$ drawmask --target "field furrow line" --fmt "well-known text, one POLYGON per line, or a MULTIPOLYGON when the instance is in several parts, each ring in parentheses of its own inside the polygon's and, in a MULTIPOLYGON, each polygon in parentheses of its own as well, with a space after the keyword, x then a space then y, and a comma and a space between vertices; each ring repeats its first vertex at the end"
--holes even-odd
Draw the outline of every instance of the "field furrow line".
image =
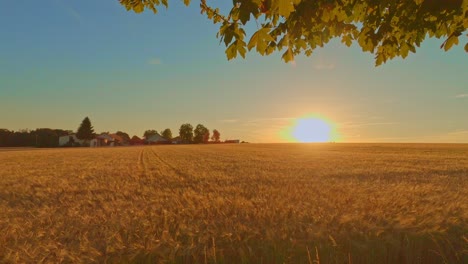
POLYGON ((157 162, 165 167, 166 169, 167 170, 178 176, 182 179, 184 180, 188 180, 192 178, 192 175, 189 174, 184 172, 178 168, 174 166, 170 163, 166 161, 152 149, 151 150, 151 151, 157 162))
POLYGON ((139 152, 138 161, 138 168, 143 171, 144 171, 143 157, 144 153, 144 149, 143 149, 139 152))
POLYGON ((149 156, 147 155, 149 154, 147 149, 143 148, 140 153, 139 155, 138 162, 138 166, 140 171, 138 180, 140 184, 141 185, 145 185, 149 183, 153 177, 152 168, 152 163, 149 156))

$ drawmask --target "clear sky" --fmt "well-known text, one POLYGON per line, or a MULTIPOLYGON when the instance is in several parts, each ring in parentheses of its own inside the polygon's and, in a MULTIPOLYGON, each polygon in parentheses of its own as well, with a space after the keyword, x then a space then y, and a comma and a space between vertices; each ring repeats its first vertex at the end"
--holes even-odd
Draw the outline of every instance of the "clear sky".
POLYGON ((203 124, 210 129, 219 129, 222 139, 239 139, 254 142, 282 142, 286 140, 281 134, 296 118, 309 115, 321 115, 334 124, 342 142, 468 142, 468 54, 462 49, 467 37, 461 38, 462 44, 445 53, 439 47, 444 40, 428 39, 416 53, 403 60, 399 58, 375 69, 372 54, 362 52, 355 43, 350 49, 335 40, 309 57, 297 57, 295 66, 280 61, 280 54, 263 57, 255 53, 248 53, 246 59, 227 60, 224 53, 225 48, 215 36, 219 27, 200 14, 197 1, 187 8, 178 1, 172 1, 168 10, 161 8, 157 16, 149 12, 141 14, 126 11, 117 1, 75 0, 12 1, 0 0, 0 128, 12 129, 59 128, 76 130, 83 118, 89 116, 97 132, 123 130, 132 135, 142 136, 144 130, 171 128, 175 135, 182 123, 203 124))

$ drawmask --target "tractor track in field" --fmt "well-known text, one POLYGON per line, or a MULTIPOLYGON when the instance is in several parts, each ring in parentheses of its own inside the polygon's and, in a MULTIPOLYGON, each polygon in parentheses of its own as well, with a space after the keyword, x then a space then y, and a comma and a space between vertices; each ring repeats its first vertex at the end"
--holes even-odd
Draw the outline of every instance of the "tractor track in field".
POLYGON ((139 153, 138 162, 138 168, 140 171, 138 180, 141 186, 151 184, 149 185, 156 184, 163 186, 171 186, 171 188, 189 188, 198 191, 205 185, 192 174, 185 172, 164 159, 152 148, 145 148, 139 153))
POLYGON ((174 174, 175 174, 184 180, 188 180, 192 178, 193 178, 192 175, 189 174, 184 172, 178 168, 174 166, 160 157, 154 150, 155 149, 151 149, 151 152, 160 165, 161 164, 165 167, 170 171, 174 172, 174 174))
POLYGON ((139 170, 141 170, 144 174, 145 169, 145 165, 143 160, 144 150, 145 149, 142 149, 139 154, 138 159, 138 166, 139 170))
POLYGON ((183 172, 182 171, 161 158, 153 149, 147 148, 143 148, 140 152, 138 158, 138 169, 142 178, 152 178, 156 176, 166 176, 168 177, 172 175, 176 175, 180 178, 187 178, 191 176, 183 172))
POLYGON ((139 154, 138 161, 138 167, 141 173, 140 174, 142 178, 147 178, 151 175, 149 173, 150 171, 148 167, 147 155, 147 151, 144 147, 140 152, 139 154))

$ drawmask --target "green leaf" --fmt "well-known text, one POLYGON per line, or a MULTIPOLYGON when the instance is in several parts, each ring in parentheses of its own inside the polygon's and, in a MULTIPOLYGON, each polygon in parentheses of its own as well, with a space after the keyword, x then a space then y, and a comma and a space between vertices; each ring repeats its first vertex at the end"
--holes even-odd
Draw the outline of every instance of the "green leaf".
POLYGON ((251 15, 252 15, 257 18, 260 13, 259 11, 259 7, 262 3, 262 1, 260 0, 238 0, 238 3, 240 3, 240 8, 239 19, 244 26, 250 19, 251 15))
POLYGON ((257 45, 259 33, 261 31, 258 31, 254 33, 249 41, 248 45, 248 49, 249 51, 254 47, 257 45))
POLYGON ((301 39, 298 39, 296 42, 295 48, 296 47, 297 49, 301 49, 305 50, 307 48, 307 44, 305 40, 301 39))
POLYGON ((405 43, 402 43, 400 49, 400 56, 401 54, 402 58, 406 58, 407 57, 410 50, 409 46, 405 43))
POLYGON ((239 20, 239 16, 240 10, 237 8, 235 7, 231 10, 230 15, 231 19, 234 21, 235 21, 239 20))
POLYGON ((233 42, 226 50, 225 52, 228 60, 230 60, 237 57, 237 55, 236 42, 233 42))
POLYGON ((282 59, 283 59, 285 63, 287 63, 294 60, 294 58, 292 52, 290 48, 289 47, 283 55, 282 54, 282 59))
POLYGON ((352 43, 352 36, 348 34, 349 35, 343 35, 342 40, 342 44, 343 42, 346 46, 350 47, 352 43))
POLYGON ((229 25, 224 31, 224 42, 227 47, 231 42, 235 34, 233 29, 234 27, 233 25, 229 25))
POLYGON ((385 63, 385 56, 381 53, 379 54, 377 54, 375 64, 375 66, 380 66, 384 61, 385 63))
POLYGON ((287 18, 289 17, 290 13, 294 11, 294 7, 291 1, 292 0, 278 0, 279 4, 278 2, 279 10, 279 14, 284 17, 287 18))
POLYGON ((233 24, 235 25, 234 30, 234 34, 237 40, 238 39, 243 40, 246 34, 243 28, 238 27, 237 24, 233 24))
POLYGON ((325 22, 329 22, 330 20, 330 12, 326 9, 324 9, 322 15, 321 19, 325 22))
POLYGON ((241 41, 242 40, 237 40, 236 43, 237 43, 236 48, 237 46, 237 50, 242 57, 245 58, 246 52, 247 51, 245 47, 245 42, 241 41))
POLYGON ((274 40, 269 33, 270 29, 268 28, 262 28, 253 34, 248 44, 248 49, 250 50, 254 47, 256 47, 257 53, 258 51, 261 55, 265 55, 266 51, 268 47, 268 43, 274 41, 274 40))
POLYGON ((459 41, 458 43, 458 36, 452 35, 452 36, 448 38, 444 46, 444 50, 447 51, 455 44, 456 45, 458 45, 459 41))
POLYGON ((265 52, 266 55, 268 55, 274 52, 276 48, 276 44, 273 42, 271 42, 268 46, 265 52))
POLYGON ((133 7, 134 12, 139 13, 143 12, 144 10, 144 4, 141 2, 137 2, 139 3, 136 3, 133 7))

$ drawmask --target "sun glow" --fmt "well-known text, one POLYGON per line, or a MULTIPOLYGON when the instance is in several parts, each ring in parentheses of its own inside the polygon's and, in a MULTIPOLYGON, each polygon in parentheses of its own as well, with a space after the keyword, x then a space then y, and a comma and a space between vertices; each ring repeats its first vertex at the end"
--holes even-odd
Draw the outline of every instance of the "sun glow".
POLYGON ((299 119, 296 125, 293 130, 293 136, 297 141, 302 142, 327 142, 331 140, 331 128, 324 120, 312 118, 310 119, 299 119))
POLYGON ((338 136, 335 125, 331 122, 325 118, 318 116, 308 116, 304 117, 298 118, 283 132, 286 139, 291 142, 312 143, 333 142, 338 140, 338 136))

